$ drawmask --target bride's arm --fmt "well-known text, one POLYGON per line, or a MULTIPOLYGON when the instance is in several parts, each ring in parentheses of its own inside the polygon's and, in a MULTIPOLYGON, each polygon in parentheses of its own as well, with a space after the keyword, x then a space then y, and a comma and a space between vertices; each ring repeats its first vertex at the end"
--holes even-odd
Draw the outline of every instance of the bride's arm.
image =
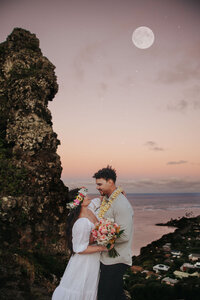
POLYGON ((95 241, 93 236, 91 232, 89 242, 90 245, 94 243, 95 241))
POLYGON ((97 245, 98 244, 89 245, 90 240, 91 228, 91 222, 88 221, 87 218, 81 218, 80 217, 79 222, 76 222, 73 228, 73 251, 76 253, 83 254, 87 254, 105 251, 109 251, 108 250, 105 246, 97 245))
POLYGON ((107 253, 108 249, 104 246, 98 245, 90 245, 82 252, 78 252, 78 254, 89 254, 99 252, 106 251, 107 253))

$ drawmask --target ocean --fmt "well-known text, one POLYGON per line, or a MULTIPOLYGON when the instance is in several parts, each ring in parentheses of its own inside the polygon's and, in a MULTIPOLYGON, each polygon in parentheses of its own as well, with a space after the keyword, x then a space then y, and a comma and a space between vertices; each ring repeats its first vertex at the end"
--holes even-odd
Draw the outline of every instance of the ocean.
MULTIPOLYGON (((134 211, 134 221, 132 251, 133 255, 139 255, 141 247, 143 247, 155 240, 159 239, 165 234, 172 232, 176 229, 172 227, 162 226, 156 226, 155 223, 164 223, 168 221, 172 218, 174 219, 182 217, 186 215, 195 216, 200 215, 200 193, 179 193, 145 194, 132 194, 134 193, 126 195, 132 206, 134 211)), ((91 195, 95 197, 99 195, 91 195)))

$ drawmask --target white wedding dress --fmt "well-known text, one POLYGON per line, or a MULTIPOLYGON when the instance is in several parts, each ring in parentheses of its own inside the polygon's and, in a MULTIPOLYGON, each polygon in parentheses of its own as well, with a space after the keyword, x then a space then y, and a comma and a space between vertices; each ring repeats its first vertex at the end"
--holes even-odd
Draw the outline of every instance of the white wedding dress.
POLYGON ((72 231, 72 239, 73 249, 76 254, 72 255, 69 261, 59 285, 55 290, 52 297, 52 300, 96 300, 97 296, 98 283, 99 279, 100 257, 100 252, 88 254, 78 254, 86 249, 89 244, 90 233, 94 226, 88 218, 79 218, 74 224, 72 231))

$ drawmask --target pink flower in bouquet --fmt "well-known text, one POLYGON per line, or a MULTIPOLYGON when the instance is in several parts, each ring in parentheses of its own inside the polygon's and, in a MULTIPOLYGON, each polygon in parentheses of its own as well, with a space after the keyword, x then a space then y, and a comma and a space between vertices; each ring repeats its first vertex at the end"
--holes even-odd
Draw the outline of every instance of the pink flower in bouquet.
POLYGON ((107 226, 111 225, 111 222, 107 222, 106 225, 107 226))
POLYGON ((109 253, 108 251, 110 257, 115 257, 119 255, 115 249, 114 248, 110 249, 113 243, 114 244, 116 239, 123 233, 123 230, 120 231, 120 227, 116 222, 115 224, 113 219, 99 219, 101 220, 97 223, 95 225, 94 229, 92 230, 92 234, 94 238, 94 239, 97 243, 97 244, 106 246, 109 250, 110 248, 109 253))
POLYGON ((101 231, 103 234, 107 234, 108 232, 109 231, 105 228, 107 227, 103 227, 101 231))
POLYGON ((115 228, 112 228, 111 230, 111 234, 114 234, 116 232, 115 228))
POLYGON ((92 229, 92 234, 95 240, 97 237, 97 231, 93 230, 92 229))
POLYGON ((99 232, 102 233, 103 227, 104 226, 99 226, 99 232))

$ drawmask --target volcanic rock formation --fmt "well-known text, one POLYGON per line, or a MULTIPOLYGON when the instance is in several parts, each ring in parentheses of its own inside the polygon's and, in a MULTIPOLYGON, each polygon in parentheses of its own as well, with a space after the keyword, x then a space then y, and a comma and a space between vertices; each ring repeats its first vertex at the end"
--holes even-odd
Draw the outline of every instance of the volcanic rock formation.
MULTIPOLYGON (((65 236, 66 203, 68 199, 68 189, 60 179, 62 170, 60 158, 56 152, 57 147, 60 143, 52 127, 52 118, 48 106, 48 101, 52 101, 58 89, 57 81, 54 71, 55 67, 42 53, 39 47, 39 41, 35 35, 23 29, 15 28, 6 41, 0 44, 0 227, 0 248, 1 261, 12 261, 11 269, 7 268, 9 274, 14 270, 26 269, 27 281, 34 283, 34 278, 37 277, 35 263, 40 256, 45 257, 53 255, 66 255, 65 236)), ((5 265, 1 264, 0 282, 8 282, 10 274, 6 276, 5 265)), ((5 290, 0 295, 1 299, 11 299, 5 290)), ((18 282, 22 276, 18 274, 18 282)))

